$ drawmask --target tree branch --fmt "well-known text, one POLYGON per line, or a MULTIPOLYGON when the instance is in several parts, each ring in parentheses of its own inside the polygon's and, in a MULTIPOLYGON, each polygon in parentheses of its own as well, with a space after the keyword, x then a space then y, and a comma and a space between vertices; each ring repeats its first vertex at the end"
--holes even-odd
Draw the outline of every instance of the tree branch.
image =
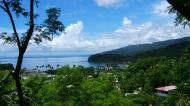
POLYGON ((6 1, 4 0, 3 1, 5 8, 6 11, 10 19, 14 33, 15 38, 16 36, 17 41, 17 45, 20 51, 21 47, 20 40, 18 35, 15 23, 13 17, 11 13, 8 5, 6 1))
POLYGON ((0 6, 1 10, 2 8, 7 14, 7 11, 5 7, 1 5, 0 6))
POLYGON ((29 43, 30 40, 33 34, 34 28, 34 0, 30 0, 30 23, 29 21, 30 26, 28 30, 26 38, 22 46, 22 50, 24 50, 21 52, 25 52, 29 43))
POLYGON ((189 21, 190 21, 190 15, 189 10, 185 7, 186 6, 179 2, 181 0, 179 0, 166 0, 180 13, 189 21))

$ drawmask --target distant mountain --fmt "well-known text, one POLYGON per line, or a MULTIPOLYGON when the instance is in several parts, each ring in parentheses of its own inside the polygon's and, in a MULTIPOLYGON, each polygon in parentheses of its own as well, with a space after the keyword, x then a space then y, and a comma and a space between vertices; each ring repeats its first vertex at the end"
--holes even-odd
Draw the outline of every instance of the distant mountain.
POLYGON ((129 54, 128 59, 138 59, 142 58, 157 57, 164 57, 173 58, 177 58, 185 54, 185 49, 186 51, 187 47, 190 47, 190 41, 182 41, 184 42, 175 43, 177 44, 170 45, 166 47, 161 48, 148 51, 139 53, 138 54, 130 55, 129 54))
POLYGON ((132 45, 128 46, 113 50, 101 53, 104 54, 115 54, 128 55, 136 53, 143 52, 155 49, 157 49, 169 46, 170 45, 176 44, 182 42, 186 41, 190 41, 190 37, 183 37, 185 38, 175 39, 169 40, 158 42, 157 42, 150 44, 146 44, 132 45))
POLYGON ((168 57, 176 57, 181 56, 186 46, 190 45, 190 37, 186 37, 184 38, 176 39, 164 41, 158 42, 156 42, 152 44, 148 44, 134 45, 128 46, 118 49, 110 51, 97 54, 91 55, 88 60, 89 60, 89 62, 101 63, 108 62, 118 62, 133 61, 137 59, 151 57, 159 57, 163 56, 168 57))

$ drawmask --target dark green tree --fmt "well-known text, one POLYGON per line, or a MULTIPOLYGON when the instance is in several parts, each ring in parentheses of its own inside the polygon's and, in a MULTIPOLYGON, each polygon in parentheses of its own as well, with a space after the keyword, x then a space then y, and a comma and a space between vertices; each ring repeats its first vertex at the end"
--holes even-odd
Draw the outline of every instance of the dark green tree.
POLYGON ((35 8, 39 7, 38 6, 39 1, 37 0, 29 0, 29 10, 25 9, 23 5, 23 1, 21 0, 0 0, 0 9, 7 14, 12 26, 13 32, 14 33, 10 34, 6 32, 1 33, 0 35, 0 39, 2 39, 6 42, 4 43, 12 44, 16 44, 18 48, 19 54, 17 59, 17 63, 14 72, 11 72, 12 75, 15 81, 18 94, 20 102, 20 105, 22 106, 26 105, 23 94, 21 85, 20 76, 21 69, 23 60, 23 57, 26 51, 29 44, 30 40, 33 40, 38 44, 44 40, 52 40, 54 35, 58 35, 60 32, 64 31, 64 26, 61 21, 58 20, 60 13, 61 10, 57 8, 51 8, 46 11, 47 15, 47 19, 41 24, 38 25, 38 24, 34 22, 38 15, 34 13, 35 8), (27 20, 26 24, 28 27, 28 28, 26 32, 21 34, 17 32, 17 28, 15 22, 14 15, 18 18, 23 17, 27 18, 28 22, 27 20))

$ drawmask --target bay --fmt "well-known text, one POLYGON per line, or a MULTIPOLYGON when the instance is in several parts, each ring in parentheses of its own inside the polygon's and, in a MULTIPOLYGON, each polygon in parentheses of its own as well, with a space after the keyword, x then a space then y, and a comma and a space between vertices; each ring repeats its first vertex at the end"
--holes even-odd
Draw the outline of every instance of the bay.
MULTIPOLYGON (((38 65, 38 67, 42 66, 44 67, 48 65, 50 65, 55 68, 58 66, 61 67, 67 65, 71 66, 75 65, 77 66, 82 65, 80 66, 88 67, 92 66, 94 67, 97 65, 95 64, 89 63, 88 60, 89 55, 70 55, 72 56, 66 55, 68 56, 34 56, 24 57, 23 62, 22 68, 33 69, 37 67, 38 65)), ((14 65, 15 67, 17 59, 16 57, 7 57, 5 58, 0 58, 0 62, 1 64, 4 63, 10 63, 14 65)))

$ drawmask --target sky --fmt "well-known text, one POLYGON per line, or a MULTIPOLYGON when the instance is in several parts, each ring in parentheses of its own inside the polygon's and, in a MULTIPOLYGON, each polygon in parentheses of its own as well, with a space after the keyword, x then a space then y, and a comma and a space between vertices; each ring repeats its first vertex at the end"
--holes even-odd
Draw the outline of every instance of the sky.
MULTIPOLYGON (((169 15, 167 12, 167 7, 170 5, 164 0, 39 0, 40 2, 38 6, 34 11, 39 14, 39 18, 34 21, 38 24, 42 23, 46 17, 45 10, 52 7, 59 7, 61 10, 61 16, 59 19, 63 22, 66 27, 65 32, 60 34, 59 36, 55 36, 53 41, 45 41, 39 45, 33 44, 32 40, 27 51, 29 53, 39 54, 56 53, 76 53, 80 54, 85 53, 97 53, 118 48, 130 45, 149 43, 171 39, 175 39, 184 37, 189 36, 190 32, 189 28, 184 29, 183 26, 175 26, 174 23, 175 15, 169 15)), ((9 20, 6 14, 0 9, 0 14, 1 18, 0 23, 0 32, 6 31, 10 33, 12 32, 11 25, 9 20)), ((17 49, 15 45, 3 45, 3 41, 0 39, 0 54, 1 56, 6 53, 17 53, 17 49)), ((27 30, 27 26, 25 26, 26 18, 19 18, 14 17, 19 34, 27 30)), ((22 5, 28 9, 28 0, 24 0, 22 5)))

